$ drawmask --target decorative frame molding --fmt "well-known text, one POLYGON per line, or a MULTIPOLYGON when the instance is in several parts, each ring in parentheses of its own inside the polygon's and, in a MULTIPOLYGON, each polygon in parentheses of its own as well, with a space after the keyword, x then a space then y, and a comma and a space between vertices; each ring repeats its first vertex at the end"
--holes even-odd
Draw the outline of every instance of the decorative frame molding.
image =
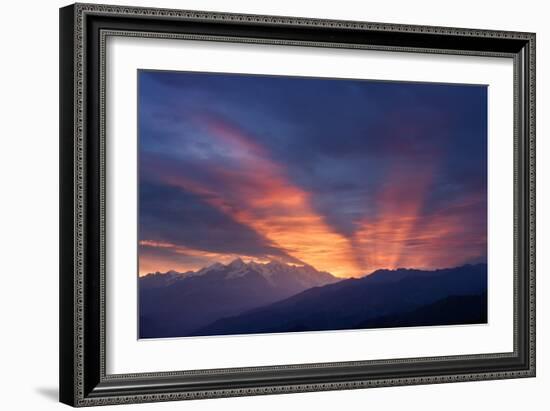
POLYGON ((60 330, 60 401, 75 406, 83 406, 343 389, 527 377, 535 375, 535 34, 530 33, 268 16, 86 4, 77 4, 60 9, 60 203, 61 207, 60 330), (107 36, 147 37, 345 48, 514 58, 514 348, 514 352, 478 355, 238 368, 210 370, 108 375, 105 371, 105 50, 107 36))

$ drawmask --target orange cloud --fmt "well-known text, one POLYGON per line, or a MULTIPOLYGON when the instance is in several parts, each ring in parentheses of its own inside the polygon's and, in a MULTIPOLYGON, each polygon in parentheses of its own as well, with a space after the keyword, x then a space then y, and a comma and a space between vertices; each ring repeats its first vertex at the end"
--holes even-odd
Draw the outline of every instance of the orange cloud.
POLYGON ((263 148, 241 130, 218 118, 207 118, 208 132, 217 148, 224 153, 229 166, 225 164, 208 169, 208 174, 215 177, 217 188, 221 182, 225 189, 221 192, 203 181, 199 182, 179 175, 169 177, 168 183, 200 195, 206 202, 230 216, 237 221, 250 227, 291 256, 313 266, 317 269, 328 271, 337 276, 345 277, 364 274, 362 268, 355 257, 351 241, 331 228, 319 214, 312 208, 310 194, 293 184, 279 165, 270 158, 263 148))

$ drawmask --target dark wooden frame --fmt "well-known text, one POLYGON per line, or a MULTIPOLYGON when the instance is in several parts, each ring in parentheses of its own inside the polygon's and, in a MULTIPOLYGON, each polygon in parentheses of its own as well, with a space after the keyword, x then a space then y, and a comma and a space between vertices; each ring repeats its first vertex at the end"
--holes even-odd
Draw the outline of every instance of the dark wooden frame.
POLYGON ((75 406, 79 406, 341 389, 535 376, 535 34, 527 33, 325 20, 82 4, 76 4, 60 9, 60 369, 60 401, 75 406), (104 134, 105 38, 112 35, 176 38, 195 38, 208 40, 435 53, 509 57, 514 60, 514 211, 514 286, 514 352, 463 356, 364 361, 339 363, 291 365, 198 371, 181 371, 108 376, 105 372, 105 306, 104 299, 105 169, 104 134))

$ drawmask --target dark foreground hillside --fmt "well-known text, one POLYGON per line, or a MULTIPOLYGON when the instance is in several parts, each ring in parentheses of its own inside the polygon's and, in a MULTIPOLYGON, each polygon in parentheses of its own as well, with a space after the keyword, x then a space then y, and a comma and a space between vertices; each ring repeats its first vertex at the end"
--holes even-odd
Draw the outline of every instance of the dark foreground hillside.
POLYGON ((344 280, 336 283, 309 289, 283 300, 233 316, 219 319, 207 326, 197 329, 187 335, 219 335, 353 329, 486 323, 487 319, 487 266, 483 264, 431 271, 402 269, 396 270, 380 270, 364 278, 344 280))

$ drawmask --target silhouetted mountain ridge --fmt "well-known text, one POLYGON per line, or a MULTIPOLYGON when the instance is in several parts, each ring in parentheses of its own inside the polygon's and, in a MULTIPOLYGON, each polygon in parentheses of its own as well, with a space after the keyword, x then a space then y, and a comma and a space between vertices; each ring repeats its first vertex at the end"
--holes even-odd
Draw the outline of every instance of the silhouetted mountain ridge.
POLYGON ((246 263, 239 258, 226 265, 217 263, 199 270, 182 273, 171 271, 167 273, 152 273, 140 278, 139 287, 140 326, 139 331, 140 338, 155 338, 183 336, 220 318, 238 314, 249 309, 262 306, 288 297, 310 288, 335 282, 340 280, 327 272, 321 272, 308 265, 300 266, 289 265, 275 261, 264 264, 252 262, 246 263))
POLYGON ((407 319, 405 314, 450 298, 463 303, 453 305, 453 311, 434 322, 443 324, 452 323, 453 318, 462 318, 467 322, 478 322, 479 318, 483 318, 483 312, 476 316, 467 315, 468 307, 468 299, 463 297, 479 298, 486 312, 487 268, 486 264, 478 264, 430 271, 411 269, 379 270, 364 278, 343 280, 339 282, 309 289, 283 300, 238 315, 217 320, 208 326, 196 330, 188 335, 211 335, 265 333, 297 331, 331 330, 374 327, 377 319, 394 318, 393 326, 399 326, 399 317, 403 324, 422 325, 422 310, 415 320, 407 319))

